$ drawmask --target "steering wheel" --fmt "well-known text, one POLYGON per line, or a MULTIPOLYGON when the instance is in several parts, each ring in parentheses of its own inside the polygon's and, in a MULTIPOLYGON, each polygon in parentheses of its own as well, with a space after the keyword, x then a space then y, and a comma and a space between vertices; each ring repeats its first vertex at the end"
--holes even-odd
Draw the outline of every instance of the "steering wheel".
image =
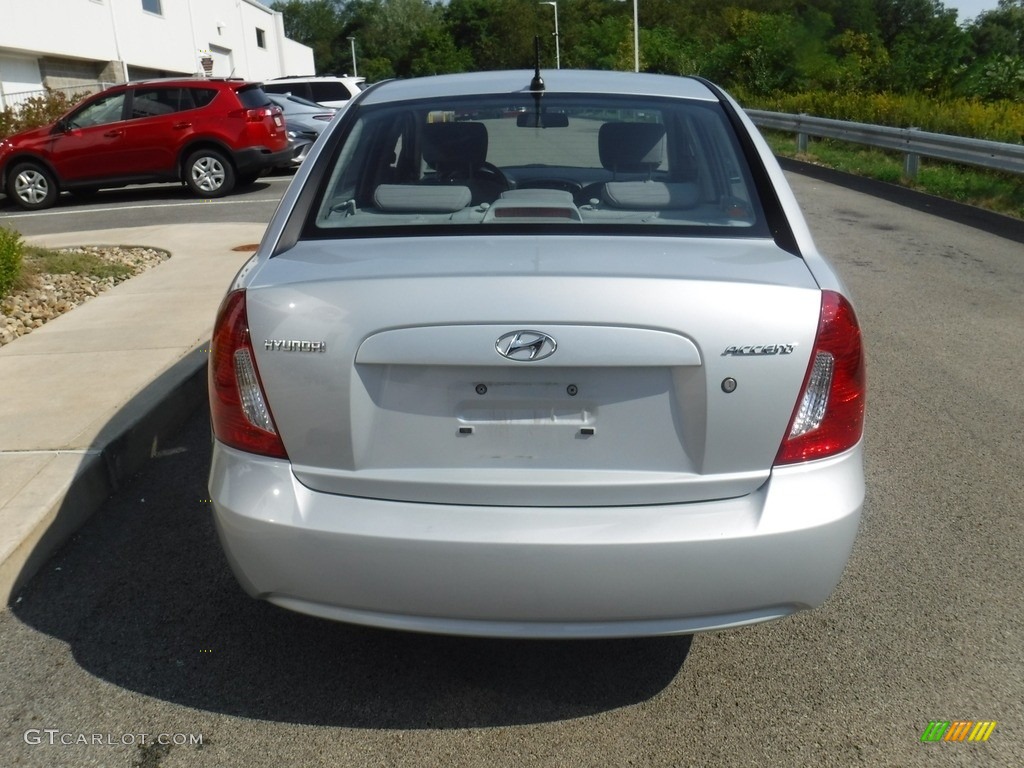
POLYGON ((493 164, 486 161, 477 168, 477 175, 484 179, 489 178, 493 181, 503 186, 505 190, 511 189, 512 185, 507 177, 500 168, 493 164))

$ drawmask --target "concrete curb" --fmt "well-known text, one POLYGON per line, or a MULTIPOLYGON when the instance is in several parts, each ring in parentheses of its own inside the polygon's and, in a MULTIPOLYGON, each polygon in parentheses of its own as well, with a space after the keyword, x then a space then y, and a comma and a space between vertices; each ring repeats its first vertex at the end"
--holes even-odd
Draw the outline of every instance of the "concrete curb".
MULTIPOLYGON (((128 403, 104 429, 104 442, 81 455, 81 461, 66 486, 49 488, 52 501, 12 551, 3 553, 0 565, 0 599, 8 605, 40 568, 124 483, 155 455, 166 439, 177 431, 206 400, 207 344, 194 350, 155 380, 128 403)), ((35 480, 44 483, 50 479, 41 473, 35 480)), ((36 489, 26 488, 30 495, 36 489)))
POLYGON ((7 605, 40 568, 133 474, 139 470, 205 401, 208 341, 217 307, 231 279, 251 253, 233 251, 240 244, 258 241, 264 224, 221 224, 217 225, 157 226, 36 237, 29 240, 49 247, 131 242, 170 251, 171 259, 115 287, 0 350, 0 430, 0 596, 7 605))
POLYGON ((1016 218, 966 204, 938 197, 899 185, 852 174, 785 157, 778 157, 780 165, 787 171, 866 194, 968 226, 1020 243, 1024 243, 1024 221, 1016 218))

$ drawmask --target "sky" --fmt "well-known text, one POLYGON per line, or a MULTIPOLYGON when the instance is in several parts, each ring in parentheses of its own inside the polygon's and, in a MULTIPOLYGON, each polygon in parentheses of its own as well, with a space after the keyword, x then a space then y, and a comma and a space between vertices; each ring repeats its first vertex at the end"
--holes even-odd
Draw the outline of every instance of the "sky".
POLYGON ((943 5, 947 8, 954 8, 958 10, 958 17, 960 22, 975 18, 983 12, 989 10, 994 10, 998 5, 998 0, 944 0, 943 5))

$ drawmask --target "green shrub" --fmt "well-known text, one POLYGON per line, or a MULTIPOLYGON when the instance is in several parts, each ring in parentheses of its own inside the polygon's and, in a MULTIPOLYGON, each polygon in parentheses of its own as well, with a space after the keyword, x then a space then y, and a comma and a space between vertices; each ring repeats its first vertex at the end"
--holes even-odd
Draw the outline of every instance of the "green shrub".
POLYGON ((17 132, 15 127, 16 123, 16 113, 12 110, 4 110, 0 112, 0 139, 5 138, 17 132))
POLYGON ((805 113, 815 116, 892 127, 915 127, 931 132, 1018 144, 1024 142, 1024 103, 1010 100, 983 101, 979 99, 955 98, 938 99, 921 94, 866 93, 831 91, 812 91, 800 93, 744 98, 742 93, 735 94, 746 107, 796 114, 805 113))
POLYGON ((0 112, 0 139, 16 133, 52 123, 88 95, 88 91, 71 94, 61 91, 46 89, 43 95, 29 97, 20 103, 0 112))
POLYGON ((0 296, 5 296, 10 290, 20 274, 22 262, 23 244, 20 234, 13 230, 0 227, 0 296))

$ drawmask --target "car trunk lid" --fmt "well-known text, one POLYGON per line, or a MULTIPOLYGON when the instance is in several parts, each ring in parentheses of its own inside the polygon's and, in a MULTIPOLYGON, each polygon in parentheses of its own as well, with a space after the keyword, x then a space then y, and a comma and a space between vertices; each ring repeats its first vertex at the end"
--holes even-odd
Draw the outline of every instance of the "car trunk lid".
POLYGON ((766 240, 635 238, 582 238, 498 237, 310 241, 266 262, 248 285, 249 321, 259 372, 296 476, 302 483, 323 492, 416 502, 542 506, 655 504, 734 497, 753 491, 766 480, 803 381, 817 323, 820 294, 802 261, 766 240))

